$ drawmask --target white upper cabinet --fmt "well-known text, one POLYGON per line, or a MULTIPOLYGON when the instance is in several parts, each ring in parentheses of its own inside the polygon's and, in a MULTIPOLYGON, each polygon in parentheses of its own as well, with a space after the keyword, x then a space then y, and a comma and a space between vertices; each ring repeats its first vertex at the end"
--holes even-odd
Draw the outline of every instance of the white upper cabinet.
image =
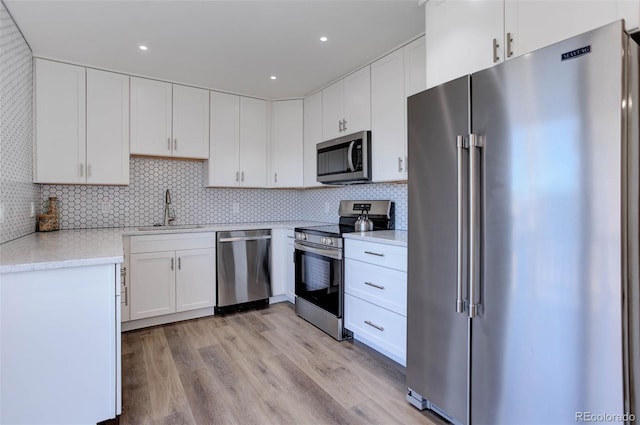
POLYGON ((427 86, 432 87, 455 78, 487 68, 495 64, 607 24, 619 19, 625 19, 627 31, 637 29, 640 22, 640 2, 629 0, 565 0, 551 1, 529 0, 447 0, 439 2, 431 1, 426 4, 426 24, 427 86))
POLYGON ((404 76, 405 96, 408 97, 426 89, 426 46, 425 37, 423 36, 404 46, 404 76))
POLYGON ((209 91, 180 85, 173 85, 173 155, 179 157, 207 159, 209 155, 209 91))
POLYGON ((287 101, 275 101, 272 105, 272 134, 271 141, 269 187, 303 187, 303 100, 289 100, 287 101))
POLYGON ((504 1, 492 0, 463 1, 457 0, 446 0, 440 2, 432 1, 426 2, 426 71, 427 87, 432 87, 469 73, 478 71, 491 66, 503 58, 504 11, 504 1), (496 48, 494 53, 494 39, 496 48))
POLYGON ((505 0, 505 45, 507 49, 505 53, 506 59, 521 55, 612 22, 618 19, 618 5, 616 1, 587 0, 561 0, 547 1, 515 0, 505 0))
POLYGON ((371 130, 371 104, 370 67, 366 66, 323 90, 323 141, 359 131, 371 130))
POLYGON ((211 92, 210 97, 210 155, 208 163, 208 186, 231 187, 238 186, 240 182, 239 173, 239 132, 240 110, 240 96, 217 92, 211 92))
POLYGON ((317 156, 316 145, 323 141, 323 93, 319 92, 303 100, 304 102, 304 145, 303 149, 304 159, 303 169, 304 173, 304 187, 323 186, 317 180, 317 156))
POLYGON ((131 154, 162 156, 172 156, 172 133, 171 129, 172 107, 172 84, 153 80, 131 77, 131 154))
POLYGON ((267 161, 267 101, 252 98, 240 97, 240 180, 241 186, 248 187, 266 187, 267 161))
POLYGON ((267 105, 266 101, 211 91, 210 158, 208 162, 208 187, 267 187, 267 105))
POLYGON ((371 65, 371 105, 372 127, 372 179, 377 182, 382 181, 407 180, 406 168, 406 103, 404 73, 404 49, 399 49, 378 60, 371 65))
POLYGON ((129 76, 101 71, 36 58, 35 107, 36 134, 35 153, 35 181, 39 183, 122 185, 129 184, 129 76))
POLYGON ((426 88, 425 72, 426 66, 424 36, 416 40, 376 61, 371 66, 371 110, 372 132, 372 160, 373 182, 407 180, 407 121, 406 98, 426 88))
POLYGON ((343 134, 342 131, 344 115, 344 86, 343 79, 322 90, 322 112, 323 122, 322 141, 338 137, 343 134))
POLYGON ((87 146, 86 150, 87 164, 87 183, 96 184, 129 184, 129 76, 125 75, 91 69, 87 69, 87 98, 86 102, 87 114, 87 146))
POLYGON ((86 143, 85 68, 41 59, 35 59, 35 102, 36 160, 35 183, 86 183, 86 143))
POLYGON ((154 80, 131 77, 131 153, 142 155, 204 159, 208 158, 209 92, 206 90, 172 84, 154 80))
POLYGON ((370 112, 371 98, 370 66, 366 66, 344 78, 344 118, 343 133, 348 134, 358 131, 371 130, 371 110, 370 112))

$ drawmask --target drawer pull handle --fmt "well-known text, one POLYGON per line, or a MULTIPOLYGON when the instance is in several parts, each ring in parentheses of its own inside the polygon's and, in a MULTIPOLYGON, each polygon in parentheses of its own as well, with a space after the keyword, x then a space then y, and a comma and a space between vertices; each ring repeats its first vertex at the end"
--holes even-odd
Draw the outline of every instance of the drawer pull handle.
POLYGON ((371 321, 365 320, 364 323, 380 331, 384 331, 384 328, 373 323, 371 321))
POLYGON ((384 254, 380 253, 373 252, 369 251, 365 251, 365 254, 373 255, 375 256, 384 257, 384 254))
POLYGON ((371 282, 366 282, 365 280, 364 284, 370 286, 374 287, 378 289, 384 290, 385 287, 381 285, 375 284, 371 282))

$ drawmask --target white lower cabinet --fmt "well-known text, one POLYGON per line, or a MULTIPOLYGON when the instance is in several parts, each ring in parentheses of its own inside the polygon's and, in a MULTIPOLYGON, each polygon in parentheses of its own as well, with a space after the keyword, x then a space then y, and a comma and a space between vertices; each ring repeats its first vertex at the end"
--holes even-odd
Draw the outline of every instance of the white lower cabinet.
POLYGON ((376 349, 382 348, 381 352, 404 366, 406 362, 406 317, 385 309, 347 293, 345 297, 345 327, 354 333, 356 338, 376 349))
POLYGON ((131 254, 131 309, 130 316, 132 320, 167 314, 176 312, 175 297, 175 251, 131 254))
POLYGON ((176 252, 177 269, 176 272, 176 311, 179 312, 208 307, 213 307, 215 304, 215 251, 212 247, 207 249, 185 250, 176 252))
POLYGON ((130 294, 130 319, 135 320, 215 306, 215 233, 208 233, 172 234, 141 236, 131 236, 130 241, 130 266, 128 287, 130 294))
POLYGON ((289 228, 287 236, 287 298, 291 303, 295 303, 295 260, 294 231, 289 228))
POLYGON ((1 424, 57 424, 72 423, 95 424, 115 417, 121 413, 119 299, 118 275, 120 271, 119 263, 93 265, 0 274, 0 343, 1 349, 0 362, 2 390, 0 420, 1 424))
POLYGON ((354 333, 355 338, 377 350, 401 364, 406 366, 406 312, 407 298, 406 247, 357 240, 345 239, 345 327, 354 333))
POLYGON ((271 250, 271 281, 272 297, 271 302, 287 301, 294 302, 294 269, 293 254, 294 250, 293 245, 293 240, 294 233, 293 229, 277 228, 272 229, 271 250))

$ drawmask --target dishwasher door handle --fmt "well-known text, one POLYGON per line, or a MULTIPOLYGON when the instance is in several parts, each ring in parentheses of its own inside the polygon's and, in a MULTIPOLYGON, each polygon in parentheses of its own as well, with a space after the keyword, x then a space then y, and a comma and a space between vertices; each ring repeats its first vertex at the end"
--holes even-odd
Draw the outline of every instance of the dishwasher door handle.
POLYGON ((238 237, 222 238, 218 240, 218 242, 223 243, 228 242, 245 241, 262 240, 271 239, 271 235, 265 235, 261 236, 254 236, 238 237))

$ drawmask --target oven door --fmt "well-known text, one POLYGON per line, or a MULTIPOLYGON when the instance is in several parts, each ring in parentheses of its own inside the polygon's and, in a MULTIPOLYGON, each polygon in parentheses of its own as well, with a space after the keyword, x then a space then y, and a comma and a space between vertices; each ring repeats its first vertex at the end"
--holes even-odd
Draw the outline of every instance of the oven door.
POLYGON ((295 296, 302 298, 339 318, 343 316, 343 274, 342 249, 328 248, 314 244, 295 241, 295 296))

